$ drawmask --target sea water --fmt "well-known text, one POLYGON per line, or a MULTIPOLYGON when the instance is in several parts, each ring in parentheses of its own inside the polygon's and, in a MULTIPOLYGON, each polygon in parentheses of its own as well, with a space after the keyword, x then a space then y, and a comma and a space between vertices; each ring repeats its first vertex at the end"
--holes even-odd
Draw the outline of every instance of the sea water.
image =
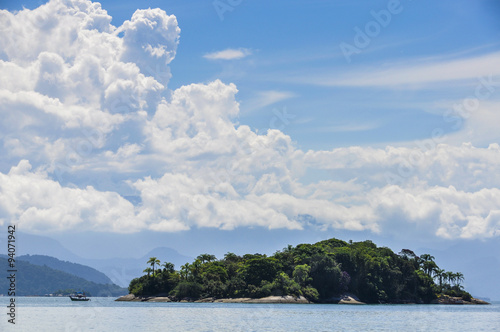
POLYGON ((318 304, 252 304, 230 303, 171 303, 115 302, 113 298, 93 298, 88 302, 73 302, 67 297, 16 297, 15 325, 8 323, 9 298, 0 296, 0 303, 3 311, 0 326, 0 331, 117 331, 121 332, 132 331, 305 331, 489 331, 500 330, 500 304, 484 305, 350 305, 318 304))

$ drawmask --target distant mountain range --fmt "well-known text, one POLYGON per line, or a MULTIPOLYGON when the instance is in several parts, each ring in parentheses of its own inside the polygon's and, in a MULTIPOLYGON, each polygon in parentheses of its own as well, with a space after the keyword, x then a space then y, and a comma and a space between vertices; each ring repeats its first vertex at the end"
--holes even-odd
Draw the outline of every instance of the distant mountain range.
POLYGON ((91 280, 102 283, 113 283, 122 287, 127 287, 132 279, 142 275, 144 269, 148 267, 146 263, 150 257, 157 257, 162 262, 170 262, 174 264, 177 269, 187 262, 193 261, 193 257, 185 256, 170 248, 164 247, 160 247, 156 248, 139 258, 120 258, 98 259, 89 259, 80 257, 64 247, 57 241, 47 237, 22 233, 19 233, 17 237, 23 240, 19 254, 18 259, 23 259, 34 264, 44 264, 50 267, 71 273, 83 273, 78 275, 82 276, 84 275, 91 280), (65 261, 70 264, 62 264, 42 256, 54 258, 65 261), (92 268, 93 272, 87 269, 81 269, 82 265, 92 268), (72 266, 69 262, 78 263, 72 266), (99 271, 102 272, 99 276, 99 271))
MULTIPOLYGON (((24 260, 17 259, 15 263, 15 267, 17 271, 15 274, 15 296, 42 296, 66 290, 83 291, 93 296, 120 296, 128 293, 127 289, 109 283, 103 284, 90 281, 76 275, 49 267, 46 265, 40 265, 32 264, 24 260)), ((51 257, 38 257, 33 260, 39 261, 45 261, 50 264, 54 264, 66 269, 70 267, 75 271, 83 270, 88 272, 94 269, 82 266, 78 266, 76 270, 69 262, 63 262, 51 257)), ((0 293, 6 296, 11 282, 8 278, 0 278, 0 293)), ((7 271, 8 261, 6 256, 0 257, 0 266, 3 266, 7 271)), ((100 273, 96 271, 91 275, 92 279, 100 273)))

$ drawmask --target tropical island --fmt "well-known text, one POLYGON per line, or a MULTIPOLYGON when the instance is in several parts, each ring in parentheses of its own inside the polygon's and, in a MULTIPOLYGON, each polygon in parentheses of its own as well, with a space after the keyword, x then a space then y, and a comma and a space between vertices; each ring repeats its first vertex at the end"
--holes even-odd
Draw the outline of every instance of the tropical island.
POLYGON ((459 272, 444 271, 438 267, 433 256, 426 254, 418 256, 410 249, 404 249, 397 254, 387 247, 379 247, 371 241, 355 242, 347 242, 334 238, 313 244, 300 244, 294 247, 290 245, 269 257, 262 254, 247 254, 240 256, 229 252, 221 260, 210 254, 201 254, 191 263, 183 264, 177 272, 173 264, 168 262, 162 263, 155 257, 150 258, 144 271, 145 275, 132 280, 128 288, 130 294, 120 298, 116 301, 143 301, 164 302, 177 301, 200 302, 289 303, 339 303, 354 304, 397 303, 487 304, 487 302, 473 298, 463 287, 464 275, 459 272))

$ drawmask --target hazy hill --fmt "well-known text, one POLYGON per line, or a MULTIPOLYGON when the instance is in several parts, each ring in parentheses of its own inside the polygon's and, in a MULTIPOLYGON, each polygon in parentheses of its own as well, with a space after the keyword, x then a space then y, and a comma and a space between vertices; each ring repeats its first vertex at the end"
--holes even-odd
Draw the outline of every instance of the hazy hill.
POLYGON ((44 266, 44 265, 53 269, 59 270, 96 283, 103 284, 112 284, 112 280, 103 273, 91 267, 79 264, 66 261, 62 261, 56 258, 48 256, 42 255, 25 255, 23 256, 19 256, 16 260, 23 260, 35 265, 44 266))
POLYGON ((162 262, 170 262, 174 264, 176 269, 179 269, 181 265, 182 265, 193 260, 192 257, 185 256, 170 248, 164 247, 160 247, 152 250, 140 258, 126 258, 81 260, 86 264, 95 268, 105 273, 114 283, 123 287, 127 287, 132 279, 142 274, 144 269, 148 267, 146 263, 150 257, 157 257, 162 262))
MULTIPOLYGON (((113 284, 100 284, 83 279, 74 275, 44 266, 35 265, 19 259, 16 263, 17 274, 16 272, 16 296, 40 296, 54 293, 59 290, 72 289, 89 293, 93 296, 118 296, 129 293, 125 289, 113 284)), ((0 293, 6 295, 9 288, 10 281, 5 277, 0 279, 0 293)), ((6 258, 0 257, 0 265, 5 272, 7 270, 8 262, 6 258)))
POLYGON ((79 261, 80 257, 76 255, 58 242, 58 241, 48 237, 44 236, 28 234, 18 231, 16 241, 18 244, 17 254, 18 256, 30 254, 37 255, 44 255, 53 257, 57 258, 61 260, 80 263, 80 264, 84 264, 79 261))

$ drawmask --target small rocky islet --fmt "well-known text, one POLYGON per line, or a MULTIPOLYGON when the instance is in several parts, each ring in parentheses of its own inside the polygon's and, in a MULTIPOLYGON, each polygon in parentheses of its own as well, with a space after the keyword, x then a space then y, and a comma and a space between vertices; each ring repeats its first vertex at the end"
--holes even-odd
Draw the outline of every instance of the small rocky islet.
POLYGON ((176 270, 171 262, 161 263, 155 256, 146 261, 149 266, 144 271, 145 275, 132 280, 128 288, 130 294, 120 297, 116 301, 151 302, 239 303, 301 303, 372 304, 489 304, 485 301, 474 298, 463 288, 464 275, 459 272, 446 271, 437 265, 433 256, 424 253, 419 256, 409 249, 402 249, 398 254, 386 247, 379 247, 371 241, 347 242, 334 238, 311 244, 300 244, 294 247, 290 245, 270 256, 259 254, 246 254, 241 256, 228 252, 221 260, 210 254, 201 254, 191 263, 186 263, 176 270))

